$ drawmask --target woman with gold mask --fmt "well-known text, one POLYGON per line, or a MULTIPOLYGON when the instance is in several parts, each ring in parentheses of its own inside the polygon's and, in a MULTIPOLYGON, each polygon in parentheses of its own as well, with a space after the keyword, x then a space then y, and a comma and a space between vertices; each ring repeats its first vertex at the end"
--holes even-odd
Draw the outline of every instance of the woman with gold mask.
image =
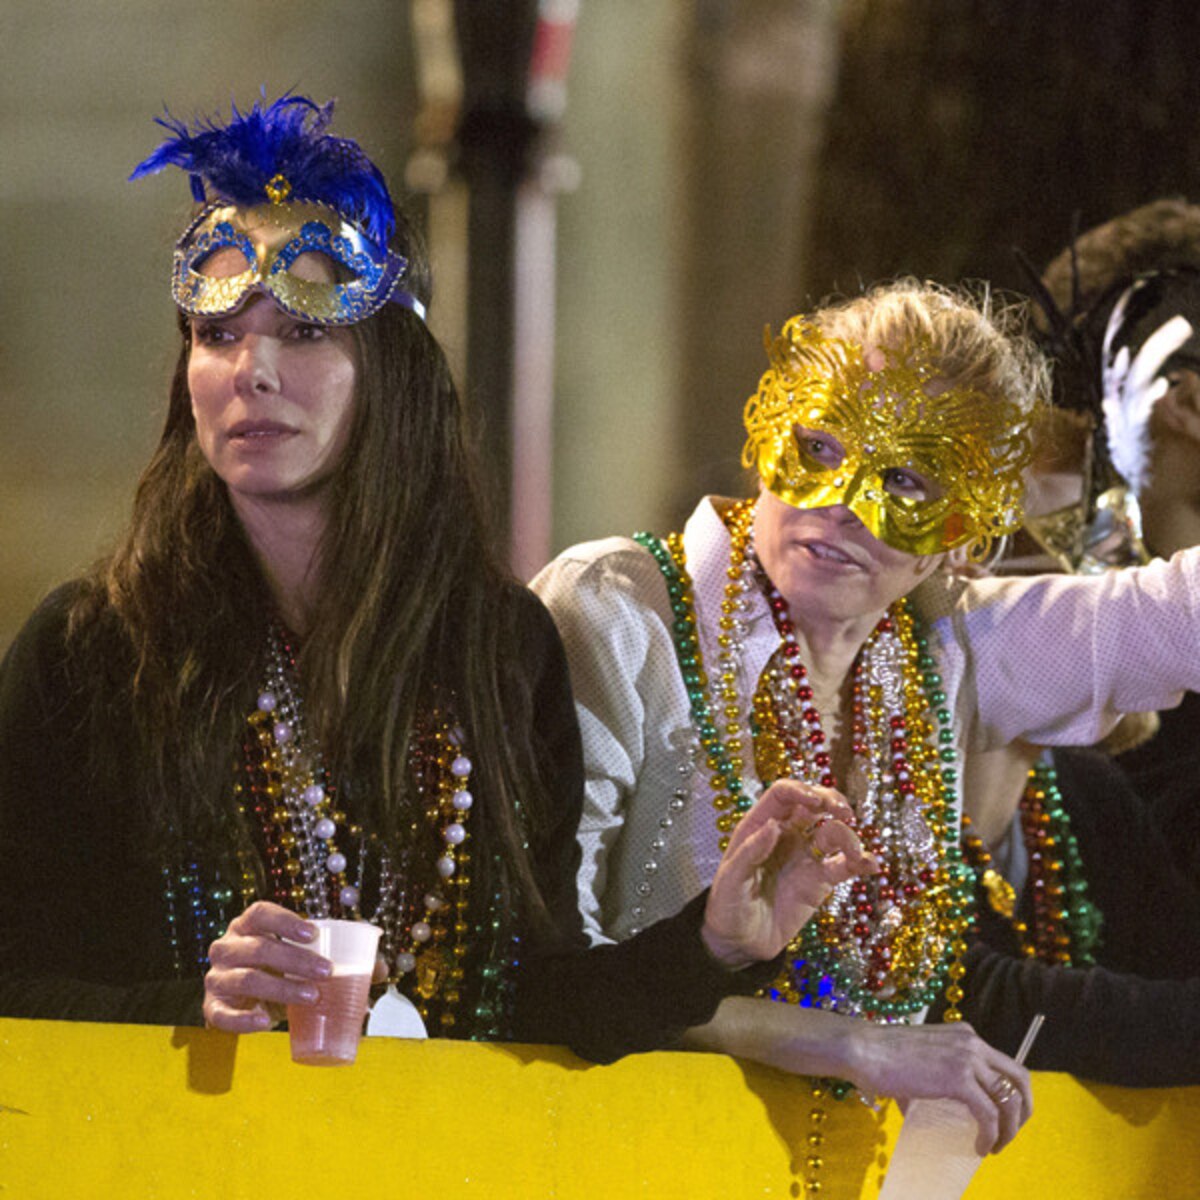
POLYGON ((755 467, 761 485, 748 500, 703 499, 680 535, 608 539, 567 550, 533 582, 564 635, 584 738, 587 796, 581 831, 580 896, 589 935, 599 942, 631 938, 711 878, 744 811, 784 779, 845 795, 880 872, 844 883, 795 936, 784 972, 758 996, 727 999, 712 1022, 688 1032, 684 1045, 733 1053, 818 1079, 817 1094, 954 1098, 968 1105, 979 1125, 979 1152, 1002 1148, 1031 1112, 1028 1073, 959 1021, 961 958, 972 913, 971 881, 959 848, 964 757, 1023 737, 1043 743, 1093 742, 1126 710, 1156 707, 1200 678, 1195 612, 1200 605, 1200 554, 1114 578, 967 581, 945 568, 951 558, 978 559, 1021 523, 1022 476, 1046 386, 1046 365, 1023 335, 1024 314, 947 288, 902 281, 792 319, 767 345, 769 368, 745 408, 744 465, 755 467), (939 997, 947 1003, 947 1025, 915 1025, 939 997))

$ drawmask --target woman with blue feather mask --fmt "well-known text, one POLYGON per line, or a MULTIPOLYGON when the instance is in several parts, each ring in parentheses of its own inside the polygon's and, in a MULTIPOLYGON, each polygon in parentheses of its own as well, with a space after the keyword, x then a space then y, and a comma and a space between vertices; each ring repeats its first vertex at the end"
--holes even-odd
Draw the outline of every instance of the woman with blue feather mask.
POLYGON ((134 171, 135 179, 174 164, 188 173, 199 210, 175 246, 172 285, 182 337, 163 434, 136 491, 130 525, 109 557, 47 598, 18 636, 0 669, 0 1014, 209 1025, 239 1033, 271 1028, 287 1004, 308 1004, 329 965, 308 947, 314 917, 368 918, 383 928, 378 972, 437 1035, 563 1042, 598 1060, 666 1044, 732 993, 752 991, 773 973, 775 957, 837 882, 871 868, 835 794, 794 784, 772 791, 743 823, 714 884, 679 912, 621 946, 587 949, 574 897, 583 764, 562 648, 546 610, 501 565, 486 531, 486 502, 464 412, 441 350, 423 322, 431 279, 412 226, 394 207, 383 177, 357 143, 328 134, 332 107, 292 95, 193 128, 164 117, 169 139, 134 171))

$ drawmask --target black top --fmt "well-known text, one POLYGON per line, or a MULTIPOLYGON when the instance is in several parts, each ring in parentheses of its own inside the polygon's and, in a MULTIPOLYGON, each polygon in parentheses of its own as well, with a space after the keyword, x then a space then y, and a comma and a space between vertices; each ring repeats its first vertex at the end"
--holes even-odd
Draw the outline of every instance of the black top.
MULTIPOLYGON (((1174 869, 1168 840, 1122 770, 1096 751, 1058 750, 1054 755, 1060 791, 1078 842, 1090 895, 1104 918, 1095 967, 1068 968, 1022 957, 1014 927, 980 899, 978 928, 965 959, 963 1015, 986 1041, 1014 1054, 1034 1014, 1043 1012, 1047 1018, 1027 1063, 1032 1069, 1061 1071, 1122 1086, 1200 1085, 1200 901, 1195 884, 1174 869)), ((1017 915, 1028 922, 1033 914, 1031 888, 1027 883, 1017 915)))
POLYGON ((1159 713, 1161 725, 1157 734, 1145 744, 1123 754, 1116 760, 1129 776, 1136 790, 1152 809, 1161 827, 1169 836, 1173 859, 1177 869, 1200 888, 1200 693, 1188 692, 1179 706, 1159 713))
MULTIPOLYGON (((1200 876, 1179 869, 1179 827, 1161 821, 1161 811, 1148 787, 1122 769, 1123 759, 1114 760, 1097 750, 1057 750, 1054 756, 1059 785, 1078 841, 1090 893, 1105 919, 1097 962, 1111 969, 1158 979, 1187 979, 1200 976, 1200 876)), ((1192 803, 1200 802, 1200 791, 1194 777, 1178 782, 1190 792, 1192 803)), ((1193 808, 1187 825, 1196 830, 1200 811, 1193 808)))
MULTIPOLYGON (((36 610, 0 665, 0 1015, 169 1024, 201 1024, 201 973, 179 979, 169 936, 162 865, 146 848, 145 819, 120 782, 92 769, 85 718, 94 689, 125 660, 120 645, 85 678, 71 668, 65 647, 66 616, 79 585, 65 585, 36 610)), ((513 1040, 561 1043, 598 1062, 669 1044, 689 1026, 706 1022, 724 995, 751 991, 774 976, 776 963, 729 973, 710 957, 699 935, 705 899, 702 894, 677 915, 618 945, 588 948, 577 907, 575 877, 580 853, 574 837, 582 802, 582 755, 564 652, 550 616, 530 592, 518 590, 519 620, 524 621, 523 662, 533 689, 537 749, 549 765, 554 824, 534 835, 531 850, 541 892, 560 927, 561 938, 524 945, 514 981, 508 1031, 513 1040)), ((119 738, 130 717, 115 704, 109 715, 112 737, 119 738)), ((231 776, 236 748, 230 747, 231 776)))

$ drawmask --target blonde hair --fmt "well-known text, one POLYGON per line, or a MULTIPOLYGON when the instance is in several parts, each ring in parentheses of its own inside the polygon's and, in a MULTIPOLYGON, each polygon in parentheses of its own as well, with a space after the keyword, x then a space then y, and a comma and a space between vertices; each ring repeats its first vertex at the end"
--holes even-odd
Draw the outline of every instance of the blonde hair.
POLYGON ((868 348, 899 350, 923 343, 942 368, 942 377, 949 387, 969 389, 1015 404, 1025 416, 1040 418, 1045 410, 1050 380, 1048 363, 1029 335, 1029 308, 1024 302, 1000 300, 987 285, 951 287, 908 277, 876 285, 856 297, 823 304, 810 318, 825 334, 868 348))

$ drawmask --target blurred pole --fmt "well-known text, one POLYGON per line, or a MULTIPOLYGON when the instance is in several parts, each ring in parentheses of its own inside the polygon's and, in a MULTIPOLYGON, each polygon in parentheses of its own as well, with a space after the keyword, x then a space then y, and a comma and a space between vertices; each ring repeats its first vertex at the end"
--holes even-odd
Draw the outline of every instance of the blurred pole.
POLYGON ((513 396, 517 192, 527 172, 538 128, 526 108, 526 90, 537 15, 537 0, 455 0, 455 14, 464 85, 462 113, 457 132, 458 165, 468 189, 467 388, 483 415, 487 451, 496 485, 497 527, 504 530, 511 551, 513 396))
POLYGON ((540 135, 532 167, 516 193, 512 423, 512 484, 510 522, 510 562, 518 578, 529 579, 551 557, 553 521, 553 447, 556 291, 556 195, 577 186, 578 165, 554 147, 555 138, 566 104, 566 80, 578 0, 541 0, 534 39, 526 98, 527 110, 538 124, 540 135))
POLYGON ((496 488, 496 522, 515 573, 525 579, 549 558, 552 521, 552 433, 554 402, 555 192, 573 185, 574 165, 551 149, 565 104, 567 64, 579 0, 413 0, 412 11, 422 109, 417 125, 420 147, 409 163, 408 186, 429 193, 429 236, 440 274, 434 324, 484 421, 486 456, 496 488), (465 372, 456 353, 465 341, 465 372), (463 263, 456 250, 466 244, 463 263))
POLYGON ((681 366, 681 391, 691 411, 705 414, 705 419, 682 421, 679 453, 690 467, 676 510, 687 513, 696 492, 741 495, 746 484, 733 449, 742 443, 741 406, 763 370, 762 332, 809 306, 803 290, 805 234, 810 221, 826 122, 836 84, 839 0, 702 0, 695 5, 689 54, 686 151, 690 177, 704 181, 703 188, 689 188, 682 310, 683 327, 689 334, 681 366))
POLYGON ((463 82, 452 0, 411 0, 410 11, 419 106, 414 128, 416 146, 406 166, 405 181, 409 191, 424 196, 428 249, 433 271, 433 302, 429 315, 429 325, 445 351, 455 380, 462 386, 466 376, 468 265, 467 228, 468 199, 466 183, 451 171, 455 136, 462 110, 463 82))

